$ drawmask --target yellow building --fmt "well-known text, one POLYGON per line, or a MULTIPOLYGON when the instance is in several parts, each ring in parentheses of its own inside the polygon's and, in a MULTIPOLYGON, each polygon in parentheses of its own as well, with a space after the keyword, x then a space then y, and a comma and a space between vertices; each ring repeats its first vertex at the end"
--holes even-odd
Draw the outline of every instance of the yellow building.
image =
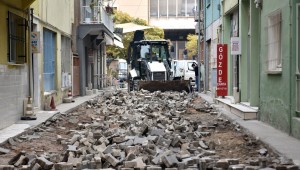
POLYGON ((74 22, 74 0, 36 0, 31 6, 33 9, 34 16, 33 21, 33 31, 36 32, 40 40, 39 47, 33 55, 33 78, 34 100, 35 106, 41 109, 47 110, 51 109, 50 104, 52 97, 55 105, 62 103, 62 99, 67 96, 68 90, 70 90, 72 85, 72 52, 71 47, 72 25, 74 22))
POLYGON ((8 126, 20 119, 23 113, 23 101, 26 97, 31 95, 32 90, 30 90, 30 62, 31 64, 30 56, 29 33, 30 24, 27 23, 30 19, 30 13, 29 6, 36 0, 0 0, 0 70, 0 113, 1 117, 0 122, 0 129, 8 126))

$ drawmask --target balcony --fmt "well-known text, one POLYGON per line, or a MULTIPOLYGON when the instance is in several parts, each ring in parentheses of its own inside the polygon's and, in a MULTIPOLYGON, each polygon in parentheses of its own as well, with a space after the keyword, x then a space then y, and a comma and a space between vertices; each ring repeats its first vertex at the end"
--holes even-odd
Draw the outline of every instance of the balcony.
POLYGON ((113 32, 114 28, 113 20, 112 19, 108 14, 103 6, 92 6, 88 5, 86 6, 82 6, 81 9, 81 19, 80 23, 83 24, 103 24, 106 28, 112 32, 113 32))

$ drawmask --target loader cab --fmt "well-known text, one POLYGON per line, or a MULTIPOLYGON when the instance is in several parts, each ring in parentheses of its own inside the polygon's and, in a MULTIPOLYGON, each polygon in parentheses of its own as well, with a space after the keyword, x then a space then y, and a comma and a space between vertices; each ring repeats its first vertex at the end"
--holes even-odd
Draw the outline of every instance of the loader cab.
MULTIPOLYGON (((171 64, 169 52, 168 42, 164 40, 143 40, 139 41, 131 42, 130 46, 128 50, 128 63, 131 67, 131 69, 135 69, 136 72, 139 79, 149 79, 153 71, 153 63, 163 63, 163 67, 168 70, 170 68, 171 64)), ((155 70, 158 65, 155 65, 154 68, 155 70)), ((158 68, 156 69, 161 70, 162 69, 158 68)))
POLYGON ((139 47, 138 51, 140 51, 140 58, 141 60, 145 60, 149 62, 157 61, 160 62, 167 61, 169 56, 168 47, 168 45, 166 41, 148 41, 144 40, 140 42, 139 41, 138 49, 139 47))

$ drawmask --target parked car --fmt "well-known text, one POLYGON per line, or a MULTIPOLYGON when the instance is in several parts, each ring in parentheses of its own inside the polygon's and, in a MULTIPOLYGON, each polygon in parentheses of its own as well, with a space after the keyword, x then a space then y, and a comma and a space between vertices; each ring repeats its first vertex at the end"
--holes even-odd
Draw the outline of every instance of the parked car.
POLYGON ((186 80, 190 80, 195 81, 195 74, 194 70, 192 66, 193 63, 197 63, 197 61, 195 60, 173 60, 171 64, 172 75, 173 79, 177 80, 179 79, 186 80))

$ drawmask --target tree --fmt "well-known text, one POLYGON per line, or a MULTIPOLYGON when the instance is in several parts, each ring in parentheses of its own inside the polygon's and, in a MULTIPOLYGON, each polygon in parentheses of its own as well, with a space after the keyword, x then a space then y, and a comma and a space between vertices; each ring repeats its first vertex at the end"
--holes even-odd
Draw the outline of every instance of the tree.
POLYGON ((197 44, 198 36, 193 34, 188 34, 187 39, 188 40, 186 44, 186 47, 188 51, 188 56, 191 57, 195 55, 197 55, 197 44))
MULTIPOLYGON (((123 36, 123 43, 124 47, 123 49, 115 46, 108 46, 107 49, 107 56, 112 59, 119 58, 126 59, 127 55, 127 50, 129 46, 129 43, 132 41, 134 33, 132 32, 128 33, 125 33, 123 36)), ((145 20, 138 18, 134 18, 132 17, 128 14, 124 12, 120 11, 115 11, 114 22, 114 24, 119 24, 132 22, 133 23, 140 25, 148 26, 147 22, 145 20)), ((156 27, 149 29, 145 30, 145 32, 144 34, 146 39, 152 40, 157 39, 155 40, 163 39, 164 35, 164 33, 163 29, 157 28, 156 27)))

